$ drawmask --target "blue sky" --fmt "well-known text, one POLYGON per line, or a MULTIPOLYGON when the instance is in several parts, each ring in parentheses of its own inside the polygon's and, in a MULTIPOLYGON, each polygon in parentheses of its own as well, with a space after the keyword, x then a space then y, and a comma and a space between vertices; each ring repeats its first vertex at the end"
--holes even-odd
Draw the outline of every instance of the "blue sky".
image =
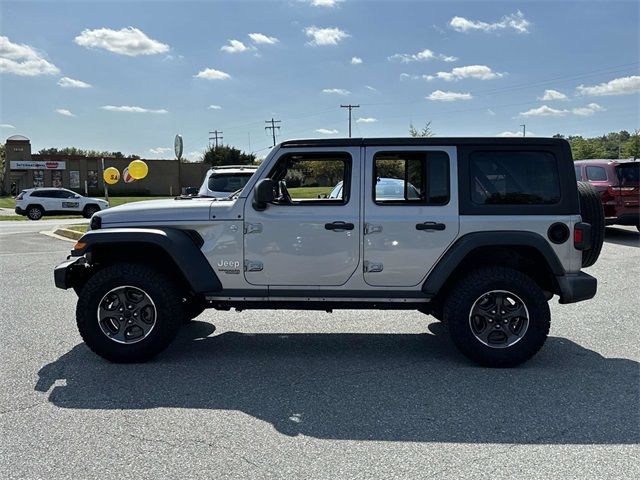
POLYGON ((339 104, 361 104, 354 112, 353 136, 406 136, 410 121, 419 127, 429 119, 437 136, 487 136, 519 134, 522 123, 535 136, 550 136, 557 132, 590 136, 623 129, 632 130, 640 127, 639 3, 635 1, 441 2, 293 0, 253 2, 103 1, 66 2, 4 1, 0 4, 0 135, 22 134, 30 137, 34 149, 69 146, 134 153, 146 158, 171 158, 174 134, 183 134, 187 154, 194 157, 207 146, 210 129, 223 131, 224 143, 265 154, 271 142, 263 121, 273 116, 283 121, 278 139, 309 137, 339 137, 347 135, 347 113, 339 104))

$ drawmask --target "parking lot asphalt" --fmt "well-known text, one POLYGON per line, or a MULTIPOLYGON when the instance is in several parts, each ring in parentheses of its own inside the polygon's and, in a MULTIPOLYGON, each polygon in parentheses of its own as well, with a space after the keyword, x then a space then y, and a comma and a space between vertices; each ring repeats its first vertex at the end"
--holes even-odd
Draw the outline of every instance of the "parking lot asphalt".
POLYGON ((184 328, 173 345, 153 362, 135 365, 113 365, 95 356, 82 343, 74 323, 75 293, 54 288, 51 269, 68 254, 70 243, 39 234, 46 222, 1 222, 0 231, 1 390, 0 395, 0 478, 288 478, 577 478, 640 478, 640 342, 639 327, 640 234, 632 228, 608 228, 601 258, 588 272, 600 280, 596 299, 568 306, 552 301, 552 326, 549 340, 538 355, 521 367, 501 370, 476 367, 458 354, 440 323, 417 312, 339 311, 332 313, 285 311, 206 312, 184 328))

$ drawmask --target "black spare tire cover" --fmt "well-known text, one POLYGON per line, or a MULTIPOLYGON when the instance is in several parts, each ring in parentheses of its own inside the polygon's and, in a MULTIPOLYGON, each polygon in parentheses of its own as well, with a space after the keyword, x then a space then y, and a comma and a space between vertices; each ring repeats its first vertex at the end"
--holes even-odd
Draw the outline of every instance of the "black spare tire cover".
POLYGON ((578 188, 580 207, 580 212, 583 222, 591 224, 591 248, 582 252, 582 267, 585 268, 593 265, 597 260, 601 251, 604 239, 605 222, 603 206, 599 195, 595 189, 587 182, 578 182, 578 188))

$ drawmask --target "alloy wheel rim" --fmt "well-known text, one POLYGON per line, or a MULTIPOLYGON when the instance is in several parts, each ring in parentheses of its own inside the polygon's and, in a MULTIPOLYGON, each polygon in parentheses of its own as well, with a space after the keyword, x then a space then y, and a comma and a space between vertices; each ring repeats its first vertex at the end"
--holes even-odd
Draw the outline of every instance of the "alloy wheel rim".
POLYGON ((105 336, 116 343, 125 344, 131 344, 139 342, 147 338, 154 328, 157 320, 157 309, 151 297, 143 290, 137 287, 125 285, 114 288, 107 292, 99 302, 97 312, 97 319, 100 329, 105 336))
POLYGON ((528 329, 530 316, 526 305, 518 295, 505 290, 492 290, 480 296, 472 305, 469 316, 469 325, 472 333, 479 342, 491 348, 508 348, 520 341, 525 335, 528 329))

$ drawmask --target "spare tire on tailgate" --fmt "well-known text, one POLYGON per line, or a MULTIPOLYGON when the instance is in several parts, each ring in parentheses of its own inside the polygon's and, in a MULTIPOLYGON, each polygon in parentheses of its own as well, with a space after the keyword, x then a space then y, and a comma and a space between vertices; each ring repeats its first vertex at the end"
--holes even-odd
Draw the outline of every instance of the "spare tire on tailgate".
POLYGON ((583 222, 591 224, 591 248, 582 252, 582 267, 585 268, 593 265, 599 257, 604 240, 605 221, 603 208, 600 197, 596 191, 589 183, 583 182, 578 182, 578 189, 580 205, 580 212, 583 222))

